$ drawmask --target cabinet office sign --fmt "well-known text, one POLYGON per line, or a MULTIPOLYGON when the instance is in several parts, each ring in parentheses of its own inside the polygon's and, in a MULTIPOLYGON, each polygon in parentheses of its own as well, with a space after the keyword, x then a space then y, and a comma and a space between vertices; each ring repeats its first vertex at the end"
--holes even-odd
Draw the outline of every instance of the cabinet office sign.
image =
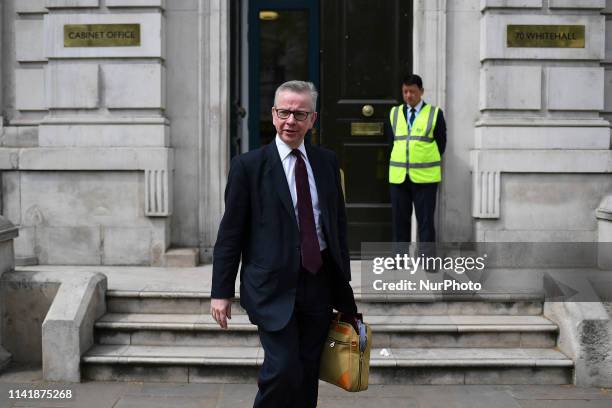
POLYGON ((64 26, 64 47, 110 47, 133 46, 140 46, 140 24, 68 24, 64 26))
POLYGON ((507 25, 507 47, 530 47, 553 48, 585 48, 585 25, 507 25))

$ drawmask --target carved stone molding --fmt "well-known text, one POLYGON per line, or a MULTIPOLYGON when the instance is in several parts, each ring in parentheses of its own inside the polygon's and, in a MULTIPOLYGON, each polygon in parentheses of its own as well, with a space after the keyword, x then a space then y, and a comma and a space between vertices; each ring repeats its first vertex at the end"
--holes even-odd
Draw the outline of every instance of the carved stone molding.
POLYGON ((171 169, 145 169, 145 215, 151 217, 166 217, 172 214, 172 204, 173 200, 172 183, 173 177, 171 169))
POLYGON ((500 201, 501 173, 498 171, 473 171, 473 194, 472 209, 473 217, 478 218, 499 218, 500 214, 500 201))

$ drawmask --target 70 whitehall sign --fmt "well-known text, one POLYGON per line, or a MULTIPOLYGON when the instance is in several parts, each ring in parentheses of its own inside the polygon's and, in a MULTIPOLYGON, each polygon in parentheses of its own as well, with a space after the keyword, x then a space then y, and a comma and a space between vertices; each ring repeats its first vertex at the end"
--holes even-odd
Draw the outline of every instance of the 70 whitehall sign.
POLYGON ((507 25, 507 47, 526 47, 559 48, 585 48, 585 25, 507 25))
POLYGON ((140 24, 76 24, 68 25, 64 25, 64 47, 107 47, 136 46, 140 46, 140 24))

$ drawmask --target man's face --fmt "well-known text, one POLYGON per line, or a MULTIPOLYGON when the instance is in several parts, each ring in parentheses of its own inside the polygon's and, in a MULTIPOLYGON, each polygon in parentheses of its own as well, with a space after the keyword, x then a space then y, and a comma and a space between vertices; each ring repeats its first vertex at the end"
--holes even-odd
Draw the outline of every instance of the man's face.
POLYGON ((421 101, 424 91, 416 85, 408 85, 402 84, 402 90, 403 98, 406 103, 412 107, 415 107, 421 101))
POLYGON ((272 110, 273 123, 280 138, 288 145, 293 148, 297 148, 302 142, 308 130, 312 128, 317 117, 317 113, 312 111, 312 101, 309 93, 297 93, 287 90, 279 93, 275 106, 272 110), (300 120, 296 119, 294 114, 290 114, 285 120, 279 116, 286 112, 282 111, 305 112, 309 113, 305 120, 300 120))

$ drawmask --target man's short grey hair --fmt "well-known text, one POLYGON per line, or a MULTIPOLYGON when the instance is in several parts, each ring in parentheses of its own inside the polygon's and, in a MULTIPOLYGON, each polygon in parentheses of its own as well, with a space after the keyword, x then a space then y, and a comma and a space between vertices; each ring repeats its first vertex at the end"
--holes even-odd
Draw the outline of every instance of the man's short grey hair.
POLYGON ((296 93, 306 93, 310 94, 312 103, 312 111, 315 111, 317 102, 318 94, 317 90, 314 84, 311 82, 295 80, 291 80, 286 82, 282 84, 276 89, 274 101, 275 107, 277 104, 279 94, 284 91, 290 91, 296 93))

